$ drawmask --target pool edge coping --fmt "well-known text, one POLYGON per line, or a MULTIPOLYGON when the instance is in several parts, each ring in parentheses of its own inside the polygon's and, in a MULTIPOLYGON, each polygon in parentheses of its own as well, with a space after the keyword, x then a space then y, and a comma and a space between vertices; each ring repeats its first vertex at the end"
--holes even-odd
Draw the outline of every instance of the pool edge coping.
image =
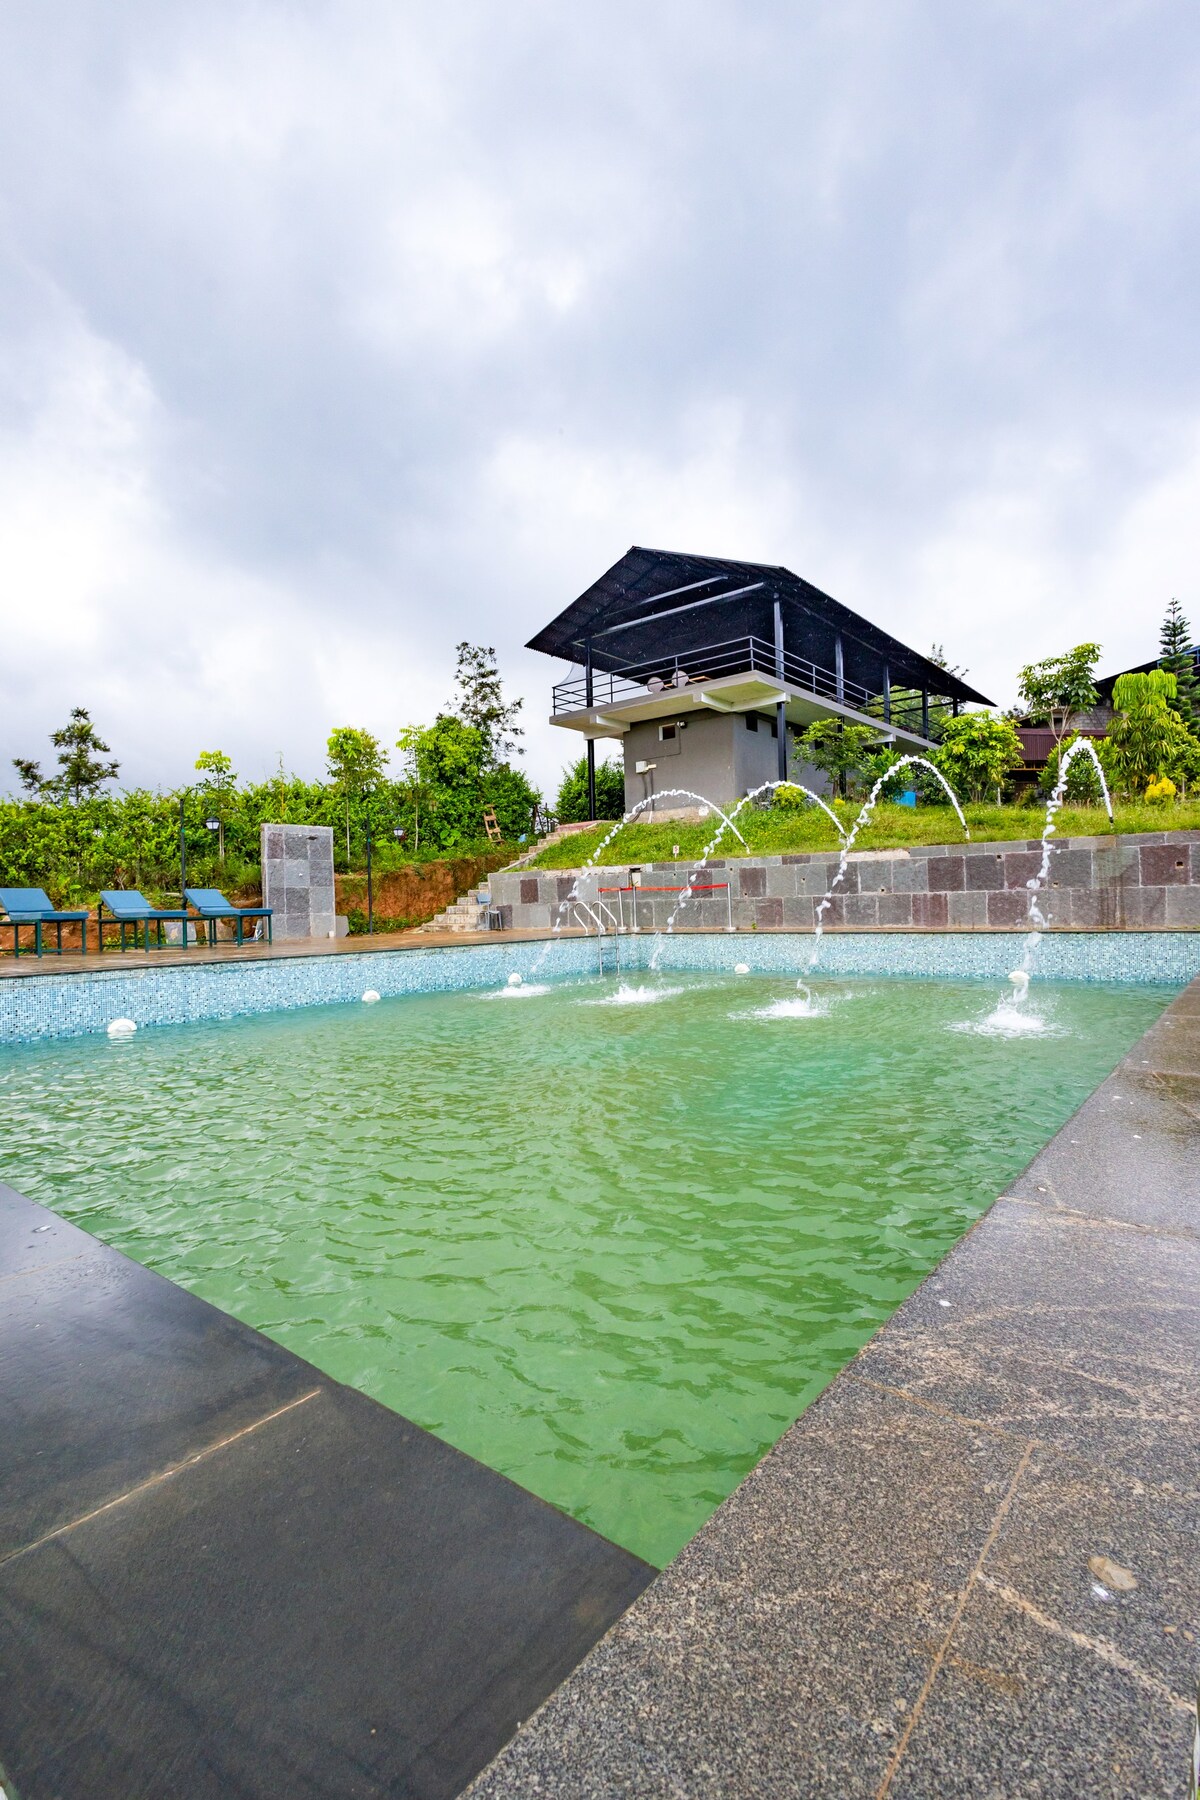
MULTIPOLYGON (((955 1639, 981 1596, 992 1602, 987 1565, 1023 1492, 1048 1479, 1036 1459, 1088 1469, 1094 1483, 1141 1480, 1095 1459, 1084 1445, 1019 1434, 996 1416, 972 1417, 939 1398, 934 1357, 913 1354, 918 1335, 946 1336, 938 1314, 955 1310, 979 1279, 995 1276, 994 1238, 1005 1248, 1057 1224, 1091 1233, 1119 1263, 1122 1246, 1164 1239, 1184 1244, 1200 1275, 1200 1205, 1192 1201, 1191 1225, 1176 1232, 1020 1194, 1063 1149, 1085 1163, 1106 1089, 1142 1076, 1193 1084, 1196 1104, 1187 1136, 1191 1153, 1200 1160, 1200 980, 1197 975, 1172 1001, 1106 1077, 828 1385, 467 1791, 467 1800, 523 1800, 531 1792, 568 1792, 573 1800, 603 1800, 629 1790, 644 1800, 707 1800, 777 1791, 763 1772, 773 1753, 806 1757, 822 1777, 793 1792, 886 1796, 911 1759, 932 1785, 902 1788, 909 1793, 966 1791, 973 1767, 1036 1754, 1052 1782, 1055 1757, 1110 1751, 1112 1692, 1097 1679, 1093 1697, 1055 1687, 1048 1707, 1031 1703, 1024 1734, 1002 1721, 989 1743, 980 1741, 980 1718, 960 1741, 958 1713, 972 1714, 950 1679, 955 1639), (865 1476, 849 1445, 865 1414, 874 1452, 885 1461, 888 1436, 919 1421, 937 1452, 961 1456, 965 1442, 995 1441, 1011 1458, 948 1622, 909 1696, 901 1693, 909 1667, 875 1697, 880 1744, 870 1781, 863 1780, 863 1760, 846 1756, 844 1712, 857 1698, 854 1679, 871 1660, 864 1647, 872 1626, 852 1612, 816 1652, 797 1621, 796 1639, 763 1631, 756 1600, 767 1614, 788 1603, 777 1593, 780 1544, 820 1538, 840 1495, 822 1486, 819 1509, 797 1515, 790 1502, 810 1460, 838 1463, 826 1440, 844 1435, 850 1475, 865 1476), (969 1766, 938 1761, 920 1724, 923 1717, 974 1758, 969 1766), (739 1767, 713 1768, 721 1737, 755 1764, 745 1783, 739 1767), (756 1734, 737 1689, 749 1683, 762 1703, 750 1709, 765 1723, 756 1734), (795 1711, 801 1693, 809 1702, 800 1725, 795 1711), (956 1300, 938 1292, 952 1274, 956 1300), (811 1689, 823 1679, 826 1688, 814 1706, 811 1689)), ((1186 1779, 1200 1657, 1197 1652, 1172 1714, 1159 1676, 1109 1643, 1114 1614, 1072 1648, 1103 1676, 1115 1666, 1137 1692, 1159 1703, 1139 1750, 1173 1790, 1186 1779), (1166 1753, 1160 1737, 1169 1716, 1178 1728, 1166 1753)), ((921 1531, 927 1494, 892 1492, 894 1530, 865 1568, 861 1538, 829 1555, 848 1586, 874 1571, 883 1587, 913 1550, 905 1535, 921 1531)), ((1034 1642, 1052 1662, 1071 1633, 1032 1598, 1002 1585, 999 1603, 1033 1617, 1034 1642)), ((1130 1502, 1123 1545, 1139 1548, 1137 1510, 1130 1502)), ((1190 1530, 1200 1532, 1200 1493, 1192 1492, 1185 1511, 1190 1530)), ((1028 1680, 984 1667, 974 1679, 1028 1680)), ((1129 1145, 1125 1175, 1146 1155, 1129 1145)), ((1200 1383, 1200 1351, 1195 1351, 1189 1380, 1200 1383)), ((910 1644, 895 1648, 896 1664, 907 1664, 910 1644)), ((995 1293, 973 1295, 981 1315, 995 1293)))

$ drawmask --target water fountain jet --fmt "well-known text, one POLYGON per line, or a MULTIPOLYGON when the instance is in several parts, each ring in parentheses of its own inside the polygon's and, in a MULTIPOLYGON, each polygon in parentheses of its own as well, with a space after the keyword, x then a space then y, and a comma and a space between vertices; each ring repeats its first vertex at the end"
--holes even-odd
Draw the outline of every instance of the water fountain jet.
MULTIPOLYGON (((735 822, 738 815, 743 808, 764 794, 784 786, 795 787, 829 816, 843 841, 846 835, 845 829, 836 814, 823 798, 802 784, 782 778, 765 781, 741 798, 703 851, 700 860, 692 869, 664 929, 666 935, 672 935, 677 917, 694 894, 697 877, 705 871, 708 861, 718 846, 726 828, 732 829, 744 846, 745 841, 737 831, 735 822)), ((662 951, 663 933, 656 933, 655 945, 650 962, 651 971, 656 971, 662 951)), ((730 924, 729 931, 736 929, 730 924)))
POLYGON ((566 909, 578 902, 580 885, 584 876, 596 865, 608 846, 622 830, 645 810, 666 799, 681 797, 694 801, 706 809, 717 814, 722 819, 722 828, 730 828, 748 853, 749 847, 730 817, 717 805, 706 797, 691 790, 672 788, 648 796, 627 811, 623 817, 608 833, 577 873, 570 892, 558 905, 552 925, 552 936, 546 942, 532 966, 531 976, 536 976, 561 931, 566 909))
POLYGON ((927 759, 915 753, 900 758, 876 781, 853 826, 844 840, 836 872, 828 890, 816 909, 814 925, 814 941, 809 963, 810 970, 817 966, 825 914, 829 908, 835 891, 845 877, 850 853, 861 829, 871 816, 884 786, 904 767, 921 766, 934 776, 946 792, 962 826, 965 839, 970 842, 970 831, 957 796, 943 774, 927 759))
POLYGON ((1064 802, 1070 765, 1078 754, 1083 753, 1090 757, 1097 774, 1110 824, 1114 822, 1112 803, 1101 761, 1090 739, 1078 737, 1061 756, 1057 781, 1047 803, 1045 824, 1041 836, 1042 855, 1038 872, 1025 884, 1029 893, 1027 920, 1031 928, 1025 940, 1021 962, 1008 976, 1014 990, 1009 1003, 1012 1007, 1020 1007, 1027 998, 1037 950, 1047 921, 1039 906, 1039 898, 1049 874, 1053 845, 1051 840, 1056 831, 1056 818, 1064 802))

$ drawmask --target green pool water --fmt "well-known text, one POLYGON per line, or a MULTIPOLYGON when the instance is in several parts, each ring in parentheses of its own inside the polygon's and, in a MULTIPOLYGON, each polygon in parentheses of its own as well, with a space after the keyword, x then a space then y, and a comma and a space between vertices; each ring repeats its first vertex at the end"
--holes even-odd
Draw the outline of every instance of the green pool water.
POLYGON ((461 1447, 655 1563, 664 1563, 1120 1058, 1171 997, 1169 988, 1042 985, 1035 1001, 1051 1030, 1015 1039, 972 1032, 997 1001, 996 983, 861 979, 819 983, 822 1017, 759 1016, 793 991, 789 978, 665 979, 666 995, 653 1004, 609 1005, 617 984, 586 981, 515 999, 447 994, 142 1032, 123 1044, 97 1038, 0 1051, 0 1172, 11 1184, 461 1447))

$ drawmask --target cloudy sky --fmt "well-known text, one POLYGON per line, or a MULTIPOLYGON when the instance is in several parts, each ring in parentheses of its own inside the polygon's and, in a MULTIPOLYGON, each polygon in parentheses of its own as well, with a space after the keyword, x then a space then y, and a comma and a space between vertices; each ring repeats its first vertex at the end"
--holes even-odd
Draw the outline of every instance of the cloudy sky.
POLYGON ((204 748, 224 747, 247 776, 286 766, 316 775, 333 724, 365 725, 388 740, 448 697, 458 638, 494 643, 528 714, 530 773, 554 781, 565 736, 544 724, 555 667, 522 643, 633 542, 785 563, 920 649, 938 639, 983 691, 1008 704, 1018 664, 1094 636, 1112 669, 1152 655, 1165 602, 1176 593, 1200 627, 1200 367, 1197 360, 1200 14, 1190 0, 792 0, 506 0, 211 0, 12 0, 0 17, 0 755, 37 754, 73 704, 87 704, 133 781, 173 784, 204 748))

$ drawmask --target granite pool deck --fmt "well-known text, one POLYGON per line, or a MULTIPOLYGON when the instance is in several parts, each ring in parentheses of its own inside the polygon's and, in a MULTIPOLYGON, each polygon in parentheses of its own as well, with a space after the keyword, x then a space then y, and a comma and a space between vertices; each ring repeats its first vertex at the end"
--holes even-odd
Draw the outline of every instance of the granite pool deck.
POLYGON ((953 1800, 956 1796, 1163 1799, 1187 1796, 1200 1658, 1200 980, 1193 982, 1047 1147, 758 1466, 468 1791, 472 1800, 758 1800, 793 1797, 953 1800))

